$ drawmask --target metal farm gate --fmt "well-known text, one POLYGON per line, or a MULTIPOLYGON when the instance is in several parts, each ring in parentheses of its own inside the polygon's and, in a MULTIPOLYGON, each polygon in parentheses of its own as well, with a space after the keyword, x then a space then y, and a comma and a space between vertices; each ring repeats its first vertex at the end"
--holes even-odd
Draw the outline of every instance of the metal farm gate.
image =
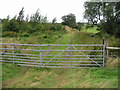
POLYGON ((3 46, 0 48, 1 58, 0 62, 7 63, 12 63, 18 65, 25 66, 42 67, 59 68, 83 68, 100 67, 104 67, 104 57, 105 45, 88 45, 70 44, 57 44, 59 45, 51 44, 16 44, 4 43, 0 43, 3 46))

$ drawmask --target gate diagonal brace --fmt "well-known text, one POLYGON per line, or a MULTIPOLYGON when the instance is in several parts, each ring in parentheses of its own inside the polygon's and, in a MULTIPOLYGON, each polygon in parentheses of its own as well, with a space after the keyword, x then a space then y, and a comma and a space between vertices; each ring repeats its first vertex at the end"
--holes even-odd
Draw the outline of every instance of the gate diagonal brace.
POLYGON ((63 50, 63 51, 56 55, 55 56, 55 57, 54 56, 51 60, 47 61, 44 65, 43 63, 43 66, 47 64, 52 61, 52 60, 64 52, 64 51, 69 49, 71 47, 67 47, 67 48, 63 50))
MULTIPOLYGON (((102 66, 92 59, 88 57, 90 56, 84 54, 83 52, 79 51, 81 53, 86 56, 95 63, 101 67, 102 67, 102 66)), ((79 50, 77 48, 73 46, 74 49, 79 50)))

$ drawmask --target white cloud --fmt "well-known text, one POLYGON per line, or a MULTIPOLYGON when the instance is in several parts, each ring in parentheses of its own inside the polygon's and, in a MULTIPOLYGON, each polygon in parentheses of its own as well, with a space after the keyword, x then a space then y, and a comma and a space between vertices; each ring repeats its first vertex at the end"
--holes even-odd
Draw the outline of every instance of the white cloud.
POLYGON ((59 22, 61 21, 61 17, 64 15, 71 13, 75 14, 77 19, 77 21, 81 21, 83 18, 84 7, 83 6, 84 1, 87 1, 85 0, 3 0, 1 1, 0 10, 0 18, 6 18, 8 14, 9 15, 11 16, 9 17, 14 17, 15 15, 19 13, 19 12, 22 8, 22 7, 26 8, 24 9, 25 11, 25 15, 29 14, 30 15, 35 12, 39 7, 40 10, 42 15, 47 15, 47 16, 50 21, 55 17, 57 17, 57 21, 59 22))

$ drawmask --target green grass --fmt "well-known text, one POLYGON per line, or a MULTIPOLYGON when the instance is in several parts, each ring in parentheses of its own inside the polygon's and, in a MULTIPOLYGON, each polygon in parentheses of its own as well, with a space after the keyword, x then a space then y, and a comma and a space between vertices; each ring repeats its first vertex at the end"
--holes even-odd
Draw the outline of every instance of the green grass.
POLYGON ((81 32, 94 33, 98 33, 101 32, 97 30, 96 31, 97 27, 93 27, 86 29, 84 26, 81 31, 81 32))
POLYGON ((97 36, 92 37, 90 36, 91 34, 84 32, 76 32, 72 38, 73 42, 71 43, 76 44, 102 44, 102 38, 101 38, 97 36))
MULTIPOLYGON (((21 73, 25 67, 21 67, 22 69, 19 68, 19 70, 13 71, 8 71, 12 73, 11 74, 9 73, 5 78, 7 79, 3 79, 3 87, 16 88, 50 88, 117 88, 118 86, 118 69, 116 68, 99 68, 91 69, 93 68, 87 69, 60 69, 38 68, 31 68, 27 69, 27 71, 23 73, 21 73), (5 83, 9 83, 10 81, 10 84, 8 85, 5 83), (8 78, 10 79, 6 78, 6 77, 10 77, 8 78)), ((10 69, 10 65, 6 66, 3 65, 4 68, 2 69, 4 70, 3 74, 5 73, 5 69, 11 70, 10 69)), ((17 67, 18 70, 18 67, 16 66, 12 66, 15 68, 17 67)))
MULTIPOLYGON (((44 68, 26 67, 18 66, 11 64, 3 64, 3 87, 6 88, 118 88, 118 69, 116 65, 118 64, 116 60, 114 59, 110 59, 112 60, 107 60, 109 61, 106 67, 102 68, 98 68, 80 69, 70 69, 62 68, 64 69, 48 68, 44 68)), ((63 44, 70 44, 70 38, 72 37, 73 44, 100 44, 102 40, 101 38, 97 37, 91 37, 90 38, 89 33, 83 32, 74 32, 73 37, 71 32, 68 33, 63 35, 63 39, 58 43, 63 44)), ((56 54, 57 53, 53 52, 52 55, 56 54)), ((61 49, 64 49, 66 47, 62 47, 61 49)), ((7 38, 12 41, 14 39, 11 39, 7 38)), ((47 49, 49 47, 47 47, 43 49, 47 49)), ((59 49, 57 47, 54 49, 59 49)), ((49 40, 50 38, 52 42, 52 40, 50 37, 49 40)), ((25 42, 27 40, 26 38, 25 42)), ((31 39, 30 41, 32 41, 31 39)), ((7 42, 7 39, 6 40, 7 42)), ((55 41, 54 42, 55 44, 55 41)))
POLYGON ((3 77, 2 80, 4 81, 9 79, 10 78, 20 77, 18 76, 21 75, 23 71, 24 73, 24 70, 28 69, 26 68, 19 67, 14 64, 3 64, 2 67, 2 72, 3 70, 2 77, 3 77), (19 72, 20 72, 20 73, 19 74, 19 72))
POLYGON ((72 34, 72 32, 68 31, 70 32, 66 32, 68 33, 63 35, 63 39, 61 40, 60 44, 69 44, 70 43, 70 39, 72 34))

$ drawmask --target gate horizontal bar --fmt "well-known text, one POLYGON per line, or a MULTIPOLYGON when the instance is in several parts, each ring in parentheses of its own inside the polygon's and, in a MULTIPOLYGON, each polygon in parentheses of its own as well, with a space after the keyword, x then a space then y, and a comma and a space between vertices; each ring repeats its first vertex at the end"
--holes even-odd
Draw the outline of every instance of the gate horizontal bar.
MULTIPOLYGON (((104 55, 73 55, 72 56, 81 57, 85 56, 94 57, 102 57, 104 55)), ((40 55, 43 56, 56 56, 54 55, 40 55)), ((61 56, 71 56, 71 55, 58 55, 61 56)))
POLYGON ((56 68, 99 68, 97 67, 82 67, 84 66, 80 67, 70 67, 66 66, 68 67, 63 66, 59 67, 61 66, 43 66, 43 67, 56 68))
POLYGON ((39 60, 33 60, 23 59, 11 58, 3 58, 0 60, 16 60, 25 61, 29 61, 40 62, 39 60))
MULTIPOLYGON (((99 66, 96 64, 46 64, 49 65, 72 65, 70 66, 76 65, 89 66, 99 66)), ((0 62, 5 62, 18 63, 31 64, 35 64, 40 65, 40 63, 28 62, 24 62, 14 61, 10 61, 0 60, 0 62)))
MULTIPOLYGON (((54 58, 50 57, 52 58, 41 58, 44 59, 91 59, 98 60, 102 60, 102 58, 54 58)), ((28 57, 18 56, 14 56, 4 55, 0 55, 0 56, 5 57, 14 57, 25 58, 30 59, 35 58, 33 59, 38 59, 40 58, 32 57, 28 57)))
POLYGON ((29 62, 25 62, 13 61, 7 61, 3 60, 1 61, 0 59, 0 62, 7 62, 16 63, 20 63, 31 64, 39 64, 41 63, 37 63, 29 62))
POLYGON ((74 65, 78 65, 87 66, 99 66, 96 64, 46 64, 49 65, 72 65, 70 66, 74 65))
MULTIPOLYGON (((72 64, 73 63, 78 63, 76 62, 81 63, 93 63, 93 61, 72 61, 72 64)), ((71 62, 71 61, 49 61, 52 62, 71 62)), ((97 61, 98 63, 102 63, 102 61, 97 61)), ((45 60, 41 61, 44 62, 48 62, 45 60)))
MULTIPOLYGON (((26 61, 29 62, 27 61, 32 62, 40 62, 39 60, 31 60, 23 59, 19 59, 7 58, 3 58, 2 57, 1 62, 6 60, 13 61, 19 61, 17 60, 22 61, 26 61)), ((92 63, 94 61, 73 61, 72 62, 76 63, 78 62, 81 63, 92 63)), ((50 61, 51 62, 70 62, 72 61, 50 61)), ((97 61, 95 62, 102 63, 102 61, 101 61, 97 61)), ((40 61, 43 62, 48 62, 45 60, 40 61)))
POLYGON ((8 54, 12 55, 10 54, 14 55, 12 54, 17 55, 23 55, 26 56, 24 55, 34 56, 38 56, 40 55, 31 54, 27 54, 15 53, 10 53, 0 52, 0 54, 8 54))
POLYGON ((0 43, 0 45, 19 45, 32 46, 103 46, 105 45, 97 44, 71 44, 73 45, 69 44, 56 44, 58 45, 54 44, 20 44, 8 43, 0 43))
POLYGON ((102 58, 41 58, 44 59, 78 59, 82 60, 84 59, 91 60, 89 59, 98 60, 102 60, 102 58))
POLYGON ((4 55, 0 55, 0 56, 5 57, 15 57, 24 58, 33 59, 31 58, 38 59, 40 58, 32 57, 28 57, 18 56, 14 56, 4 55))
POLYGON ((88 51, 91 52, 89 51, 93 52, 91 51, 96 52, 103 52, 103 50, 40 50, 28 49, 18 49, 6 48, 0 48, 2 50, 21 50, 34 51, 43 51, 41 52, 48 51, 88 51))
MULTIPOLYGON (((44 67, 55 68, 99 68, 97 67, 64 67, 66 66, 62 67, 64 66, 60 67, 61 66, 57 67, 59 66, 42 66, 42 67, 46 68, 44 67)), ((39 67, 41 66, 36 65, 28 65, 22 64, 18 64, 16 65, 26 66, 39 67)))
MULTIPOLYGON (((8 54, 12 55, 10 54, 14 55, 12 54, 17 55, 22 55, 27 56, 25 55, 34 56, 39 56, 39 55, 29 54, 25 54, 13 53, 0 53, 1 54, 8 54)), ((103 57, 103 55, 71 55, 73 56, 80 57, 84 56, 95 57, 103 57)), ((54 55, 40 55, 42 56, 56 56, 54 55)), ((70 55, 58 55, 61 56, 72 56, 70 55)))

